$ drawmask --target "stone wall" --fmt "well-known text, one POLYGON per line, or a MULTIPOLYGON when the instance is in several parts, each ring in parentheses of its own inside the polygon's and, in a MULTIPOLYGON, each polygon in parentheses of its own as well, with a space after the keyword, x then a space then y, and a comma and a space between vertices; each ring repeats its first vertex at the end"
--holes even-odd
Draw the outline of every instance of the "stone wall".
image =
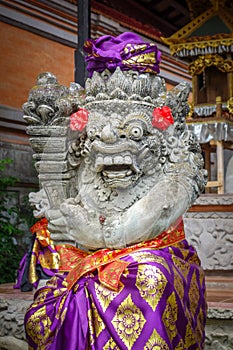
POLYGON ((185 229, 187 240, 196 248, 202 263, 203 268, 207 271, 233 271, 233 195, 228 195, 204 195, 199 197, 190 211, 187 212, 184 219, 185 229))
POLYGON ((232 334, 233 326, 233 309, 217 308, 209 308, 207 321, 206 328, 206 335, 205 350, 233 350, 233 332, 232 334))
POLYGON ((5 83, 0 85, 0 104, 17 108, 21 108, 22 104, 27 100, 29 91, 36 82, 37 75, 42 72, 47 71, 53 72, 58 78, 59 82, 65 85, 69 85, 74 79, 74 48, 69 47, 45 38, 20 28, 10 25, 6 23, 0 22, 0 33, 4 34, 1 41, 1 55, 6 58, 1 60, 0 70, 0 74, 5 83))
POLYGON ((25 338, 24 327, 24 316, 29 303, 28 301, 21 301, 19 304, 19 300, 13 300, 1 299, 0 302, 0 350, 23 350, 28 348, 27 343, 25 338))
POLYGON ((194 205, 186 214, 184 219, 186 236, 188 241, 196 248, 206 274, 207 298, 208 302, 208 315, 206 327, 206 337, 205 350, 233 350, 233 272, 233 195, 228 195, 204 195, 198 198, 194 205))

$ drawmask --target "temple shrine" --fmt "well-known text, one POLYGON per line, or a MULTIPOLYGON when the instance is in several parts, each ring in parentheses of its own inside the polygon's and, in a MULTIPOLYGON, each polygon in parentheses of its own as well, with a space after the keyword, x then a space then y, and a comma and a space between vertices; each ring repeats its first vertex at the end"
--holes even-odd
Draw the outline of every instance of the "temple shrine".
POLYGON ((192 78, 192 91, 193 95, 191 105, 191 110, 187 119, 190 129, 193 130, 199 141, 205 154, 205 165, 209 175, 209 180, 206 189, 206 193, 219 193, 217 194, 229 193, 233 186, 229 183, 224 184, 225 173, 231 171, 228 166, 226 170, 224 159, 229 157, 232 152, 233 130, 233 59, 233 39, 232 35, 233 25, 233 16, 225 6, 225 2, 216 0, 211 2, 210 6, 202 13, 196 16, 199 11, 193 5, 192 10, 192 21, 168 38, 163 38, 164 42, 168 44, 172 55, 185 60, 189 63, 188 70, 192 78), (213 161, 217 162, 215 168, 210 166, 213 161))
POLYGON ((232 266, 227 257, 231 244, 232 228, 230 228, 232 220, 232 192, 233 157, 232 153, 233 145, 233 23, 232 10, 226 1, 213 0, 205 2, 188 1, 191 15, 191 21, 171 36, 162 40, 169 45, 171 55, 181 59, 188 63, 188 71, 192 78, 192 97, 190 113, 187 117, 188 128, 194 132, 201 145, 205 160, 205 166, 208 171, 208 181, 204 195, 199 198, 196 203, 186 215, 187 230, 194 245, 198 246, 202 262, 206 271, 207 288, 210 299, 209 306, 209 316, 207 324, 206 348, 210 343, 211 336, 213 349, 220 344, 218 338, 220 329, 216 324, 216 318, 221 317, 221 328, 228 341, 222 348, 230 349, 232 345, 229 334, 232 315, 230 299, 226 297, 224 302, 214 306, 212 297, 215 289, 220 287, 223 294, 232 287, 232 266), (219 262, 223 258, 225 262, 219 262))

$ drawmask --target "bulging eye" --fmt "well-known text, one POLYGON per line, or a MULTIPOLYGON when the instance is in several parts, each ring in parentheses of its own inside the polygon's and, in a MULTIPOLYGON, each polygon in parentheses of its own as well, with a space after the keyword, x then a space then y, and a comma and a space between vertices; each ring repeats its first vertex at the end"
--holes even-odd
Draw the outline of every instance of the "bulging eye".
POLYGON ((90 126, 87 131, 87 134, 89 139, 94 140, 97 136, 98 138, 98 131, 96 127, 94 126, 90 126))
POLYGON ((135 126, 131 126, 128 131, 129 135, 129 137, 130 137, 136 140, 140 140, 142 138, 143 134, 143 128, 141 126, 137 125, 135 126))

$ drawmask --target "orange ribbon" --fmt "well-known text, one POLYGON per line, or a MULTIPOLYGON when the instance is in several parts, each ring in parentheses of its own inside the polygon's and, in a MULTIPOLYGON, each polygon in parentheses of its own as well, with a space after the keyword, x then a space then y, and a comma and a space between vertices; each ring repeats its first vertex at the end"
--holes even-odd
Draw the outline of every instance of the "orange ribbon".
MULTIPOLYGON (((102 284, 113 290, 117 291, 118 289, 120 278, 125 269, 129 263, 120 259, 130 253, 145 249, 161 249, 179 242, 185 238, 183 222, 180 218, 175 224, 154 239, 136 244, 125 248, 116 250, 107 249, 101 249, 93 253, 81 250, 69 244, 59 245, 55 246, 55 249, 59 255, 59 259, 56 256, 55 263, 50 260, 50 266, 53 268, 57 268, 57 264, 59 260, 59 271, 62 272, 69 272, 66 278, 68 289, 70 290, 79 279, 86 274, 97 270, 99 279, 102 284)), ((48 224, 47 219, 43 218, 31 228, 31 232, 35 233, 40 243, 44 247, 50 245, 54 247, 53 242, 50 238, 50 234, 47 228, 48 224)))
POLYGON ((36 236, 39 242, 43 247, 47 247, 49 245, 53 245, 53 241, 50 238, 50 233, 48 230, 48 222, 46 218, 42 218, 42 219, 33 225, 30 229, 30 231, 34 234, 36 234, 36 236))
POLYGON ((31 227, 30 230, 33 234, 42 229, 47 229, 48 225, 48 220, 46 218, 42 218, 31 227))
POLYGON ((125 269, 129 263, 119 259, 133 252, 146 249, 159 249, 164 248, 179 242, 185 238, 183 223, 182 219, 179 222, 162 233, 154 239, 136 244, 125 248, 116 250, 106 249, 102 249, 90 254, 81 251, 85 255, 77 257, 77 262, 70 271, 66 278, 69 291, 73 287, 76 282, 83 276, 88 273, 97 270, 100 282, 109 288, 114 290, 118 290, 120 278, 125 269))

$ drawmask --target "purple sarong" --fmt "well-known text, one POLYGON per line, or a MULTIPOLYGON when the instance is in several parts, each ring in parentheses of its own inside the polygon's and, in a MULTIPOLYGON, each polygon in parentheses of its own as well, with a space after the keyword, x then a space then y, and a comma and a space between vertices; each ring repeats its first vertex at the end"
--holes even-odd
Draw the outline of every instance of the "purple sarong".
POLYGON ((43 287, 36 293, 35 300, 27 312, 25 319, 25 328, 30 349, 58 350, 119 349, 125 350, 152 349, 195 350, 204 348, 204 329, 206 317, 205 285, 203 272, 197 254, 193 247, 184 240, 176 244, 160 249, 153 249, 147 248, 129 253, 120 260, 129 263, 120 278, 119 287, 117 291, 112 290, 100 283, 97 270, 87 273, 74 283, 73 288, 69 291, 64 274, 56 275, 43 287))

